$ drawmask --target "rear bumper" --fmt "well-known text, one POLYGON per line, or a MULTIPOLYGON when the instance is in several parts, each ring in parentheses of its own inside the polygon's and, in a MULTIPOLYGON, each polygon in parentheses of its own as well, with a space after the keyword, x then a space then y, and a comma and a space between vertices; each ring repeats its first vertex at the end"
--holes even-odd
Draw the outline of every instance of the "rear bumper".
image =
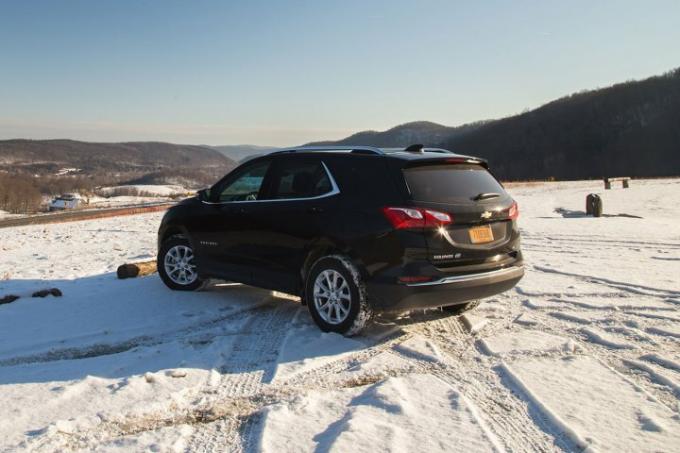
POLYGON ((408 284, 369 282, 367 285, 370 299, 375 309, 386 312, 399 312, 417 309, 427 309, 459 304, 496 295, 512 288, 520 281, 524 274, 524 269, 522 265, 514 265, 510 267, 484 272, 448 276, 428 282, 408 284))

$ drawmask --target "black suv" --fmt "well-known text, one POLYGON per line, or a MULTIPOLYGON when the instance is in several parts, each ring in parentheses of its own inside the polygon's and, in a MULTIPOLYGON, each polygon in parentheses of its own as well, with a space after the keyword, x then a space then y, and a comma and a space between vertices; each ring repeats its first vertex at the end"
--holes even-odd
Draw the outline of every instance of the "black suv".
POLYGON ((301 296, 321 330, 350 334, 358 332, 376 312, 400 312, 441 307, 457 313, 473 306, 477 300, 511 289, 523 276, 517 205, 490 173, 485 160, 415 145, 402 149, 383 149, 368 147, 304 147, 279 151, 246 162, 207 189, 171 208, 163 218, 158 234, 158 272, 167 286, 176 290, 195 290, 208 278, 224 279, 301 296))

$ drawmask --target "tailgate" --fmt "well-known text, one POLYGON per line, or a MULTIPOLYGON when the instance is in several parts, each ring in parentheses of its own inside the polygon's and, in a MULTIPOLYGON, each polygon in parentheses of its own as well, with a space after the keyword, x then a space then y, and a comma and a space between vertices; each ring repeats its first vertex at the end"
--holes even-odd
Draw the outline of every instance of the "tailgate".
POLYGON ((404 168, 404 177, 414 202, 416 206, 449 214, 454 222, 436 229, 426 229, 424 233, 427 241, 429 260, 438 267, 459 266, 471 266, 478 270, 488 267, 498 267, 513 260, 511 243, 515 238, 512 213, 514 202, 501 185, 486 169, 479 165, 461 164, 429 164, 404 168))

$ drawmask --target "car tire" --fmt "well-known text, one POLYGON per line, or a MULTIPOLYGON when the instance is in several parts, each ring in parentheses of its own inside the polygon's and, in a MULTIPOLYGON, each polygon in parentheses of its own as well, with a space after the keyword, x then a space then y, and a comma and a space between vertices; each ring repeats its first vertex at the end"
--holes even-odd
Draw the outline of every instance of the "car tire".
POLYGON ((204 282, 199 278, 192 247, 188 240, 184 237, 180 236, 174 236, 163 242, 157 257, 157 268, 159 275, 166 286, 173 290, 186 291, 194 291, 200 289, 204 282))
POLYGON ((442 307, 442 310, 452 315, 459 315, 471 310, 475 308, 480 304, 481 300, 476 300, 470 302, 442 307))
POLYGON ((314 321, 322 331, 339 333, 348 336, 356 335, 368 324, 373 314, 367 300, 367 292, 359 271, 349 259, 340 255, 329 255, 319 259, 311 266, 306 278, 304 296, 306 304, 314 321))

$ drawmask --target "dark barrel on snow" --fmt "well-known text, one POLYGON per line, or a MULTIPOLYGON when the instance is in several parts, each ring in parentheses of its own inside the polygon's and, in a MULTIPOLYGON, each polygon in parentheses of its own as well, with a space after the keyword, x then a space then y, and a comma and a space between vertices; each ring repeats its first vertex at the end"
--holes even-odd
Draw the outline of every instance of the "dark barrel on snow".
POLYGON ((602 201, 599 195, 590 193, 586 199, 586 214, 591 215, 595 217, 601 217, 603 210, 602 201))

